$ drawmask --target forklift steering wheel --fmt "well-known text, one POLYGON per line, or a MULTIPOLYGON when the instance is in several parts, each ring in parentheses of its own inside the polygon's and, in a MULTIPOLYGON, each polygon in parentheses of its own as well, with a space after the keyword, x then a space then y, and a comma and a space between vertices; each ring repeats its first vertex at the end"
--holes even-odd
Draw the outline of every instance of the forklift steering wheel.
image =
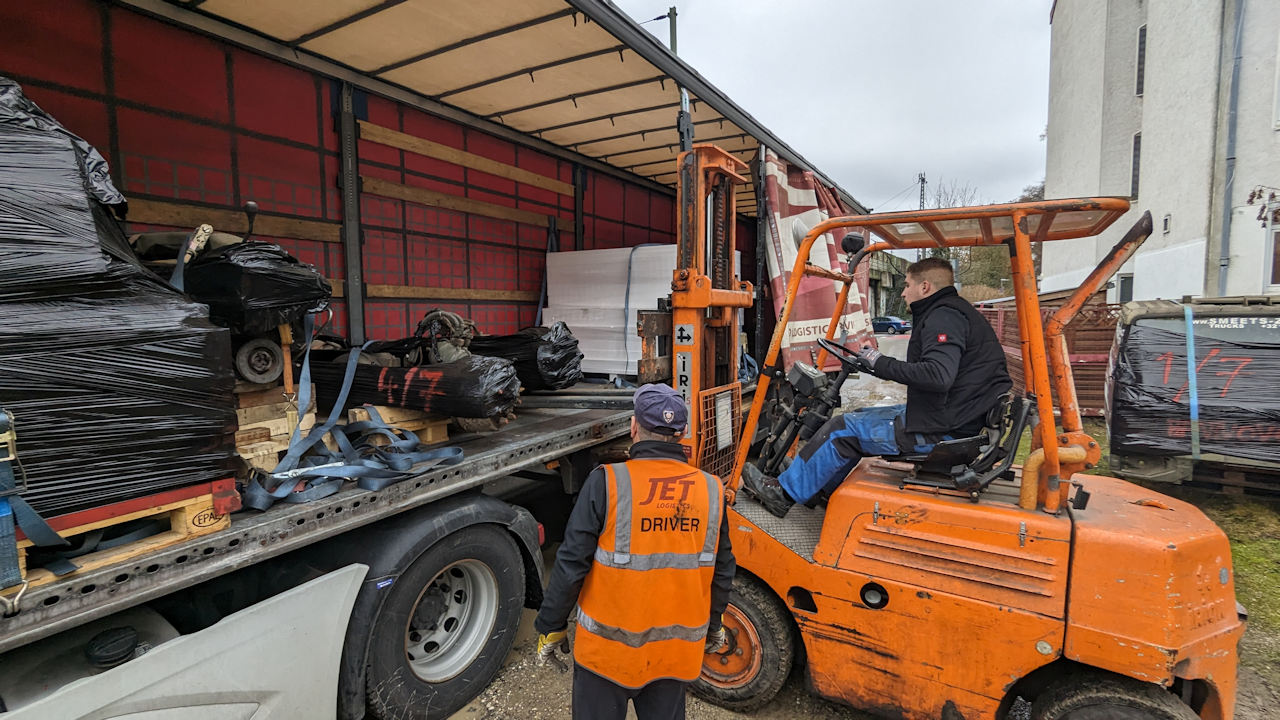
POLYGON ((819 338, 816 343, 834 357, 851 372, 863 372, 870 373, 871 369, 861 357, 848 348, 825 338, 819 338))

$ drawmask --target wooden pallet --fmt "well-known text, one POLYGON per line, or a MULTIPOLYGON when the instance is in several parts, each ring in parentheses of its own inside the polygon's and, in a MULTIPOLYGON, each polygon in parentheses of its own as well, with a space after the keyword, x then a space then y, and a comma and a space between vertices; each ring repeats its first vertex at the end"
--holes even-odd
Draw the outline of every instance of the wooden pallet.
MULTIPOLYGON (((60 535, 76 545, 79 535, 141 519, 166 520, 170 529, 128 543, 70 559, 79 567, 78 572, 96 569, 142 556, 177 543, 227 528, 230 524, 230 514, 241 506, 232 478, 167 491, 153 495, 50 518, 47 523, 60 535)), ((19 530, 17 534, 19 565, 25 579, 31 587, 42 585, 76 574, 57 576, 42 568, 27 569, 27 556, 34 544, 19 530)), ((5 594, 15 594, 20 588, 16 586, 6 590, 5 594)))
POLYGON ((280 454, 287 450, 294 428, 299 426, 304 433, 313 427, 316 421, 314 385, 311 394, 312 400, 308 410, 299 421, 296 402, 286 396, 282 386, 266 386, 247 384, 238 384, 236 394, 238 429, 235 435, 236 450, 249 468, 271 470, 276 467, 280 454))
MULTIPOLYGON (((386 424, 394 428, 412 431, 424 445, 448 441, 448 419, 416 410, 390 406, 362 406, 348 410, 347 422, 352 423, 371 420, 371 414, 367 408, 372 407, 386 424)), ((382 445, 390 442, 385 436, 374 436, 369 441, 375 445, 382 445)))

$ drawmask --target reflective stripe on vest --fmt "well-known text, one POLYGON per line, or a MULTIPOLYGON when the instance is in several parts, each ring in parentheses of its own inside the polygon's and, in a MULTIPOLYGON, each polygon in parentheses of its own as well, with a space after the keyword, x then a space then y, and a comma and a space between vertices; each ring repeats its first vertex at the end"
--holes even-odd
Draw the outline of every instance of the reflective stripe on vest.
POLYGON ((634 632, 606 625, 590 617, 579 608, 577 615, 577 622, 580 627, 607 639, 622 643, 633 648, 638 648, 648 643, 674 639, 700 643, 705 640, 709 622, 697 627, 674 625, 649 628, 642 632, 634 632))
MULTIPOLYGON (((709 503, 707 524, 702 551, 697 554, 660 553, 637 555, 630 554, 632 527, 632 499, 630 474, 624 463, 619 463, 609 466, 613 470, 617 492, 614 547, 612 552, 596 547, 595 561, 609 567, 642 571, 658 568, 689 569, 715 565, 721 509, 720 502, 713 501, 709 503)), ((707 484, 707 498, 716 499, 720 497, 718 482, 714 476, 700 472, 707 484)))

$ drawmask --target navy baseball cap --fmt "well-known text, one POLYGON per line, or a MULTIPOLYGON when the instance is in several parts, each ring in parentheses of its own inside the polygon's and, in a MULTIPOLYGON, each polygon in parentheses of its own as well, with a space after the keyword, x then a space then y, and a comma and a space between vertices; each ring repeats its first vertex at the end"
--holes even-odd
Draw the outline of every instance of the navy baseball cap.
POLYGON ((633 397, 635 418, 642 428, 651 432, 675 436, 683 433, 688 422, 688 410, 681 394, 668 385, 658 384, 645 384, 636 390, 633 397))

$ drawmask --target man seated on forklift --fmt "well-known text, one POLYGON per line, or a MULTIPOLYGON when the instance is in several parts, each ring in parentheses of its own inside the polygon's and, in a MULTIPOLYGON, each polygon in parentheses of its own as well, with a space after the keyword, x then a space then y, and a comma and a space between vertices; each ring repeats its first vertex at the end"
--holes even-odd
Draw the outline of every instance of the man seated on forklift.
POLYGON ((1002 348, 989 322, 955 290, 953 270, 947 260, 927 257, 908 266, 902 296, 910 305, 914 325, 905 361, 887 356, 868 346, 856 353, 872 375, 907 385, 907 404, 854 410, 828 420, 777 479, 765 475, 751 462, 743 468, 743 486, 773 514, 782 518, 796 502, 807 503, 825 489, 832 492, 864 456, 891 457, 906 453, 926 453, 939 441, 980 435, 989 411, 1012 388, 1002 348))

